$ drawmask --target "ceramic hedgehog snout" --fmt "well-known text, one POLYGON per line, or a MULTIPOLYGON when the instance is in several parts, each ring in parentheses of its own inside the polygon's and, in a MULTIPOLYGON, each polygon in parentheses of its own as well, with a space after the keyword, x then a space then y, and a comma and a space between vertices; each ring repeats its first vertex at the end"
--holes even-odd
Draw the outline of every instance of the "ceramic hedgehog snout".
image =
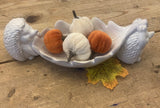
MULTIPOLYGON (((132 64, 138 61, 140 57, 142 50, 150 38, 153 36, 154 32, 147 32, 147 20, 137 19, 130 25, 129 25, 125 27, 119 26, 110 20, 107 25, 104 23, 99 19, 95 17, 91 19, 92 25, 93 23, 94 30, 100 30, 106 33, 111 37, 112 41, 111 49, 107 53, 96 56, 92 59, 90 60, 86 60, 82 61, 74 60, 67 62, 67 57, 65 53, 64 52, 60 54, 53 54, 48 51, 47 50, 44 44, 43 38, 44 34, 49 30, 45 29, 42 33, 39 33, 27 24, 23 18, 16 18, 11 20, 7 25, 4 32, 4 43, 7 50, 12 57, 17 60, 22 61, 26 60, 27 59, 33 59, 35 55, 36 56, 39 55, 45 59, 51 62, 62 66, 75 68, 76 67, 91 67, 96 65, 110 58, 115 55, 123 62, 127 63, 128 64, 132 64), (17 27, 17 29, 14 28, 17 27)), ((55 28, 60 30, 64 35, 71 33, 70 28, 71 24, 69 24, 61 20, 60 20, 55 23, 55 28)))

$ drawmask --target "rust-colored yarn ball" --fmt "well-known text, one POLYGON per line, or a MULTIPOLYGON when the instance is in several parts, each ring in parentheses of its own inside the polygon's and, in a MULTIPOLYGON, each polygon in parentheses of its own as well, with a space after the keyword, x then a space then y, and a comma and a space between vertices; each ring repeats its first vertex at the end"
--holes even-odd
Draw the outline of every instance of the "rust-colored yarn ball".
POLYGON ((62 43, 63 43, 62 36, 63 36, 60 30, 56 29, 53 29, 49 31, 45 34, 44 39, 44 43, 48 51, 52 53, 58 54, 62 52, 63 52, 62 43))
POLYGON ((90 41, 91 48, 94 52, 98 53, 103 54, 107 52, 111 49, 112 41, 112 39, 108 36, 109 35, 105 33, 105 32, 97 30, 96 30, 92 32, 91 32, 89 36, 88 37, 89 43, 90 41))

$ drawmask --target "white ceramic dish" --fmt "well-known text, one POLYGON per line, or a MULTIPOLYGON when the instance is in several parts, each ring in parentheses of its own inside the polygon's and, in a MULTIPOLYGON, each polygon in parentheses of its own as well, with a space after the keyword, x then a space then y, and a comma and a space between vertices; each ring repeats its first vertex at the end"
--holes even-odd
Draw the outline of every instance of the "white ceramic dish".
MULTIPOLYGON (((64 53, 60 54, 52 54, 49 52, 47 50, 44 45, 43 41, 43 37, 35 37, 34 42, 33 40, 33 45, 32 45, 34 49, 40 56, 49 61, 58 65, 65 66, 65 67, 80 68, 87 67, 91 67, 103 62, 104 61, 110 58, 114 55, 115 55, 122 45, 128 36, 132 34, 135 30, 136 28, 135 24, 134 26, 133 24, 126 27, 122 27, 115 24, 114 22, 110 21, 107 26, 100 20, 97 18, 93 18, 92 21, 95 26, 95 29, 104 31, 105 32, 110 36, 111 36, 112 40, 112 45, 111 50, 107 53, 102 55, 98 55, 93 59, 85 61, 79 61, 75 60, 68 62, 67 63, 67 58, 65 54, 64 53)), ((62 24, 63 22, 64 21, 60 22, 62 24)), ((67 31, 63 30, 61 31, 65 31, 65 32, 67 31)))

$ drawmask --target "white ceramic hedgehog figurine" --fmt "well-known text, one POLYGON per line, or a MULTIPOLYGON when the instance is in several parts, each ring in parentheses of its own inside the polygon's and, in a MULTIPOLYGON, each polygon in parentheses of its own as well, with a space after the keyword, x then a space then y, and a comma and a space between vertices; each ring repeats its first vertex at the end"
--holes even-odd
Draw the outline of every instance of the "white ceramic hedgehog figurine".
POLYGON ((132 35, 131 34, 128 38, 124 43, 120 49, 117 54, 117 57, 123 62, 128 64, 132 64, 136 62, 139 62, 141 60, 141 56, 140 58, 143 49, 149 40, 154 34, 154 32, 148 32, 147 29, 147 20, 145 19, 141 20, 143 19, 137 19, 132 23, 135 24, 137 29, 136 28, 136 33, 135 31, 132 35))
POLYGON ((35 37, 36 36, 40 36, 46 32, 47 30, 47 29, 42 32, 43 33, 38 33, 38 31, 33 29, 32 27, 27 24, 24 18, 15 18, 11 20, 6 26, 4 32, 4 43, 7 50, 10 55, 15 59, 19 61, 24 61, 28 59, 33 60, 31 59, 35 58, 33 57, 38 55, 34 50, 32 46, 32 43, 35 37))

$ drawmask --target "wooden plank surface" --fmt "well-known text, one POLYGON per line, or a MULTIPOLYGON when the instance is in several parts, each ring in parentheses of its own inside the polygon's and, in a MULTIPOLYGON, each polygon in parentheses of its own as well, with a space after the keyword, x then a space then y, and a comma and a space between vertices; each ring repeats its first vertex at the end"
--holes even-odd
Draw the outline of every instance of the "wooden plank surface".
POLYGON ((159 9, 160 1, 158 0, 89 0, 22 0, 0 0, 0 52, 0 100, 0 108, 108 108, 112 107, 121 108, 159 108, 160 104, 160 67, 159 69, 160 61, 160 39, 159 35, 160 27, 160 7, 159 9), (153 30, 157 32, 154 37, 150 41, 145 48, 142 55, 142 61, 133 65, 127 65, 123 64, 129 71, 129 75, 126 79, 118 78, 119 84, 113 91, 111 91, 103 87, 101 83, 99 83, 96 85, 92 85, 87 83, 86 71, 77 69, 71 69, 58 66, 38 57, 31 61, 22 62, 14 61, 9 55, 5 49, 3 43, 3 31, 5 26, 12 18, 19 17, 23 17, 27 19, 30 15, 35 19, 31 21, 30 25, 34 28, 40 31, 47 27, 53 28, 55 21, 61 19, 66 21, 70 23, 72 22, 72 14, 71 12, 74 8, 79 16, 98 17, 107 23, 109 20, 113 20, 118 24, 124 26, 130 24, 134 19, 139 18, 144 18, 148 19, 149 25, 148 23, 149 30, 153 30))

